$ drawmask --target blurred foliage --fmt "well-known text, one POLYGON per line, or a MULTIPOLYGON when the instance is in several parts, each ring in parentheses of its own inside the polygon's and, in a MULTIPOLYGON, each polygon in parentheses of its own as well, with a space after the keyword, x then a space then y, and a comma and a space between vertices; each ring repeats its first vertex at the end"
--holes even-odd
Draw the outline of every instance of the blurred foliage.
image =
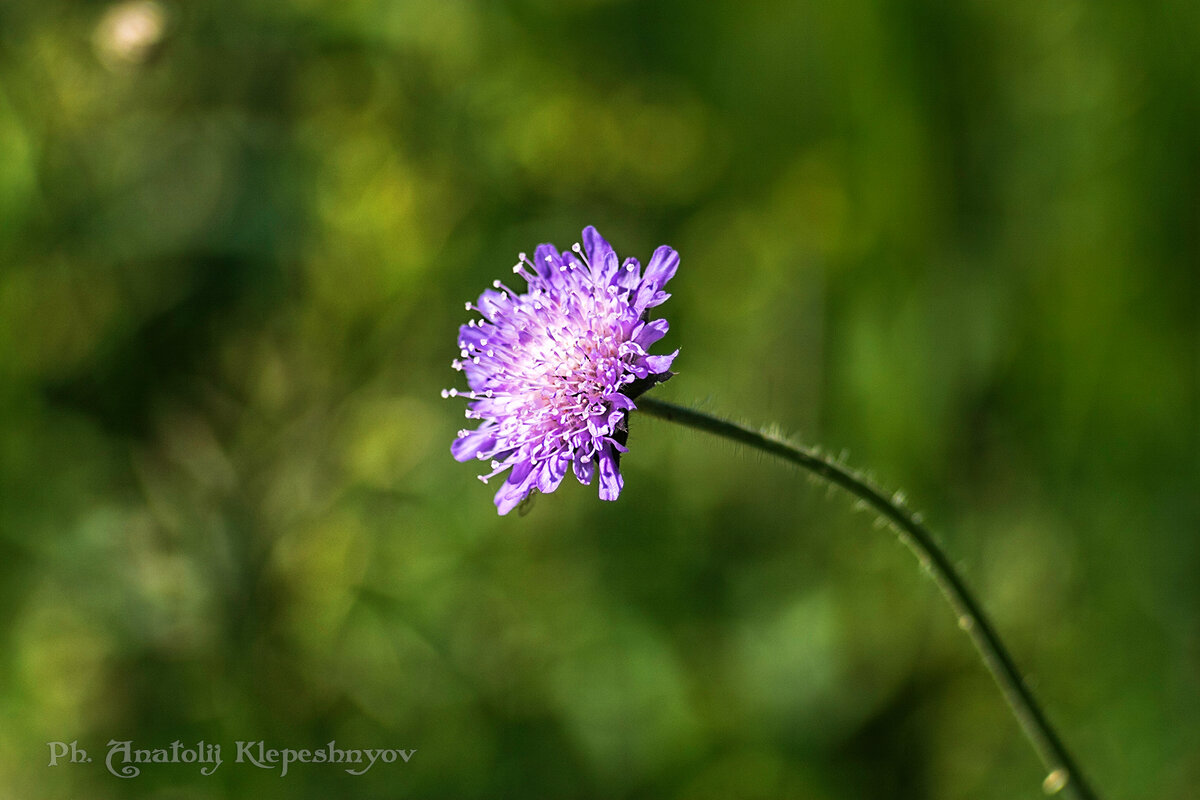
POLYGON ((1200 63, 1200 6, 1178 0, 1038 3, 852 0, 845 3, 489 0, 106 2, 7 0, 0 5, 0 668, 0 796, 29 798, 392 797, 411 798, 1002 798, 1039 796, 1040 768, 961 632, 908 555, 845 501, 756 456, 652 420, 634 419, 620 502, 566 484, 523 517, 498 518, 473 469, 448 457, 462 402, 441 402, 463 304, 540 241, 568 246, 592 223, 626 256, 670 242, 684 257, 666 313, 680 371, 661 396, 784 429, 840 452, 921 507, 984 600, 1067 740, 1106 797, 1193 798, 1200 774, 1200 63), (292 747, 417 747, 410 765, 378 765, 359 778, 327 766, 295 766, 287 777, 230 761, 239 738, 292 747), (222 742, 226 764, 208 778, 186 765, 151 765, 132 781, 109 776, 100 762, 108 740, 222 742), (47 742, 79 740, 96 763, 49 768, 47 742))

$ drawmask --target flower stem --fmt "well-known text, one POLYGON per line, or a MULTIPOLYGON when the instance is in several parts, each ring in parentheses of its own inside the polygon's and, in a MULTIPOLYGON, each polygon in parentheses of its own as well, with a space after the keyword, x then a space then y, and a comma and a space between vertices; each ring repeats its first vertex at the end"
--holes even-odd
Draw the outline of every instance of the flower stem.
POLYGON ((1041 710, 991 623, 947 557, 921 522, 897 500, 890 499, 862 477, 814 451, 790 444, 779 438, 688 408, 643 396, 636 399, 638 410, 659 418, 678 423, 748 445, 791 462, 842 488, 872 507, 891 524, 901 539, 931 576, 957 616, 961 628, 968 634, 1025 734, 1048 772, 1043 787, 1049 795, 1064 789, 1080 800, 1097 800, 1080 770, 1041 710))

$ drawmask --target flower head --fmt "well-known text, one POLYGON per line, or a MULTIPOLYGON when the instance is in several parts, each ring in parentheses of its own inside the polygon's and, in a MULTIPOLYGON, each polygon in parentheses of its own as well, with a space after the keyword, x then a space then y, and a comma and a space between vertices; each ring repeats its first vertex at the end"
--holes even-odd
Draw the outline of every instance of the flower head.
POLYGON ((522 294, 497 281, 467 308, 483 315, 460 327, 460 356, 451 366, 465 373, 471 391, 443 390, 443 397, 468 397, 467 418, 482 421, 475 430, 460 430, 451 450, 456 460, 489 460, 492 472, 479 477, 484 481, 512 469, 494 498, 499 514, 506 514, 534 491, 553 492, 570 470, 586 486, 599 473, 599 497, 615 501, 624 483, 619 471, 619 454, 625 452, 626 420, 638 394, 670 377, 669 369, 678 351, 669 355, 648 355, 648 348, 667 333, 668 322, 648 319, 648 310, 670 297, 662 289, 677 270, 679 256, 671 247, 659 246, 644 270, 634 257, 621 262, 608 242, 591 225, 583 230, 583 246, 560 252, 551 244, 540 244, 531 260, 523 252, 512 270, 528 284, 522 294))

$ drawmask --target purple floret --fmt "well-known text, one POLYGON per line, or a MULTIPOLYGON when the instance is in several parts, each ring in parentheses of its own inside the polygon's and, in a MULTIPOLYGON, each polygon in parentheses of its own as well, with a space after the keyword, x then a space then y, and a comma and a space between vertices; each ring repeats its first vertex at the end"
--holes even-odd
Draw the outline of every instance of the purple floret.
POLYGON ((670 367, 679 350, 667 355, 649 355, 648 349, 668 332, 666 319, 648 320, 648 309, 662 304, 670 296, 662 290, 678 268, 679 256, 671 247, 659 246, 643 272, 636 258, 620 263, 612 247, 591 225, 583 231, 583 246, 560 252, 551 244, 539 245, 532 260, 522 253, 513 271, 527 282, 527 290, 520 294, 497 281, 467 308, 483 315, 460 327, 460 355, 452 367, 466 373, 470 391, 444 390, 443 397, 468 397, 467 419, 481 420, 476 430, 461 430, 451 448, 454 458, 464 462, 474 458, 490 462, 491 472, 479 477, 484 481, 512 469, 494 498, 499 514, 507 514, 533 491, 553 492, 570 470, 586 486, 599 473, 599 497, 615 501, 623 486, 618 457, 625 452, 626 418, 638 394, 670 377, 670 367))

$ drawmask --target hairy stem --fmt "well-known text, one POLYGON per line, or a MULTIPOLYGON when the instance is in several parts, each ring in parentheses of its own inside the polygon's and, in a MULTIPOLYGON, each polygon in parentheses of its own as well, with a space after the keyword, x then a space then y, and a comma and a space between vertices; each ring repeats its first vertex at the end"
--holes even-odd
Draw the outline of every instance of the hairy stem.
POLYGON ((1048 772, 1042 787, 1050 794, 1064 789, 1080 800, 1092 800, 1096 798, 1073 759, 1041 710, 991 623, 947 557, 915 515, 853 472, 816 452, 790 444, 779 438, 688 408, 643 396, 636 401, 638 410, 650 415, 711 433, 753 447, 791 462, 842 488, 873 508, 893 526, 901 540, 914 554, 931 576, 957 616, 961 628, 968 634, 1025 734, 1048 772))

